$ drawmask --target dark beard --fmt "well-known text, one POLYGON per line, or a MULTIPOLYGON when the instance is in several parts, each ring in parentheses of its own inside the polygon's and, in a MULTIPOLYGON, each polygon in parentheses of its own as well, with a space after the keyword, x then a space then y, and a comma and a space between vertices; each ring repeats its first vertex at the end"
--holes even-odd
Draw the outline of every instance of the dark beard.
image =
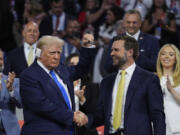
POLYGON ((117 66, 118 66, 120 70, 122 67, 126 62, 126 58, 125 57, 121 57, 120 59, 119 57, 119 61, 117 66))

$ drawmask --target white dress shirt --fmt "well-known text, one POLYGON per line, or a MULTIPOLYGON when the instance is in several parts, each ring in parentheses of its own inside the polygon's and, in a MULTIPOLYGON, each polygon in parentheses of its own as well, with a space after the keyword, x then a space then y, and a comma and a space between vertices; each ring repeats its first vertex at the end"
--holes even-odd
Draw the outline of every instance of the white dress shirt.
MULTIPOLYGON (((166 130, 166 135, 180 135, 180 104, 178 104, 170 92, 168 91, 167 86, 167 78, 166 76, 162 76, 161 80, 160 81, 161 86, 163 94, 164 100, 164 110, 166 117, 166 126, 168 130, 166 130)), ((180 93, 180 85, 179 85, 173 89, 175 90, 175 91, 179 93, 180 93)), ((169 77, 171 84, 171 85, 175 84, 173 82, 173 78, 171 76, 169 77)))
MULTIPOLYGON (((68 93, 68 89, 67 86, 57 74, 58 73, 54 72, 56 76, 58 81, 62 84, 65 89, 66 95, 67 93, 68 99, 71 107, 72 109, 72 104, 69 92, 68 93)), ((39 60, 37 60, 37 64, 51 77, 52 77, 50 73, 50 69, 49 71, 39 60)), ((59 88, 59 87, 58 86, 58 88, 59 88)))
MULTIPOLYGON (((25 42, 24 45, 24 50, 26 61, 28 61, 28 56, 30 49, 30 45, 29 44, 25 42)), ((33 49, 33 62, 35 58, 35 54, 36 46, 38 44, 35 43, 32 45, 33 49)))
MULTIPOLYGON (((58 31, 64 31, 65 29, 65 18, 66 14, 63 12, 59 18, 59 24, 57 30, 58 31)), ((52 18, 53 20, 53 29, 55 32, 56 26, 56 22, 57 18, 56 15, 53 14, 52 18)))
MULTIPOLYGON (((120 126, 120 129, 123 129, 124 127, 124 112, 125 106, 126 96, 129 84, 131 79, 136 66, 136 64, 134 63, 126 69, 124 70, 126 71, 125 78, 125 86, 123 98, 122 113, 123 114, 122 117, 122 122, 120 126)), ((123 70, 119 70, 117 75, 115 81, 113 89, 112 98, 112 108, 111 113, 110 124, 111 122, 109 133, 114 133, 116 132, 114 128, 113 127, 113 118, 115 107, 116 98, 117 94, 118 87, 121 77, 121 71, 123 70)))
POLYGON ((138 30, 134 35, 130 35, 127 31, 126 34, 127 35, 134 38, 137 42, 138 41, 140 33, 140 30, 138 30))

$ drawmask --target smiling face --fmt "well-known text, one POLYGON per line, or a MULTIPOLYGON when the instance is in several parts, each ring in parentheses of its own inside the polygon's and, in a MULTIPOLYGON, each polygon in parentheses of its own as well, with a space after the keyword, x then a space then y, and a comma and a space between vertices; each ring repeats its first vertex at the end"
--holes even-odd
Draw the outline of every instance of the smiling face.
POLYGON ((126 63, 128 61, 127 52, 124 47, 124 45, 125 41, 123 40, 117 40, 119 41, 115 41, 112 46, 111 56, 112 56, 113 61, 113 65, 116 66, 117 66, 121 69, 126 63))
POLYGON ((138 31, 139 29, 140 31, 141 23, 141 19, 139 15, 134 13, 135 14, 126 14, 123 20, 124 27, 126 31, 127 32, 131 35, 133 35, 137 33, 138 31))
POLYGON ((33 44, 38 40, 39 36, 39 32, 38 25, 36 23, 32 22, 29 23, 25 25, 27 26, 25 26, 23 31, 22 34, 24 39, 24 43, 25 42, 31 45, 33 44))
POLYGON ((163 68, 169 69, 173 69, 176 62, 176 56, 175 52, 172 48, 168 46, 168 47, 163 48, 163 49, 160 54, 160 62, 163 68))

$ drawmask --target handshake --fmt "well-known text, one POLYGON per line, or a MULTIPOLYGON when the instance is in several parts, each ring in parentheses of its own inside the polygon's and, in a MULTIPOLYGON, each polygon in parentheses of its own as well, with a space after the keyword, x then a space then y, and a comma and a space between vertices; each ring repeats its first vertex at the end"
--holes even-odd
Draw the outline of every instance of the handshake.
POLYGON ((78 111, 74 112, 74 114, 73 121, 80 127, 88 123, 88 118, 84 113, 80 111, 78 111))

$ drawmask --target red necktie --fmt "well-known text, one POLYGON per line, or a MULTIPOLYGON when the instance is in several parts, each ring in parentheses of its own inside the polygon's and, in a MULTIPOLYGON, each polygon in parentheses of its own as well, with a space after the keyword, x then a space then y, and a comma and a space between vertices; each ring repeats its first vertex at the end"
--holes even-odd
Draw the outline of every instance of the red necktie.
POLYGON ((56 20, 55 31, 59 30, 58 29, 58 27, 60 23, 60 17, 56 17, 56 20))

